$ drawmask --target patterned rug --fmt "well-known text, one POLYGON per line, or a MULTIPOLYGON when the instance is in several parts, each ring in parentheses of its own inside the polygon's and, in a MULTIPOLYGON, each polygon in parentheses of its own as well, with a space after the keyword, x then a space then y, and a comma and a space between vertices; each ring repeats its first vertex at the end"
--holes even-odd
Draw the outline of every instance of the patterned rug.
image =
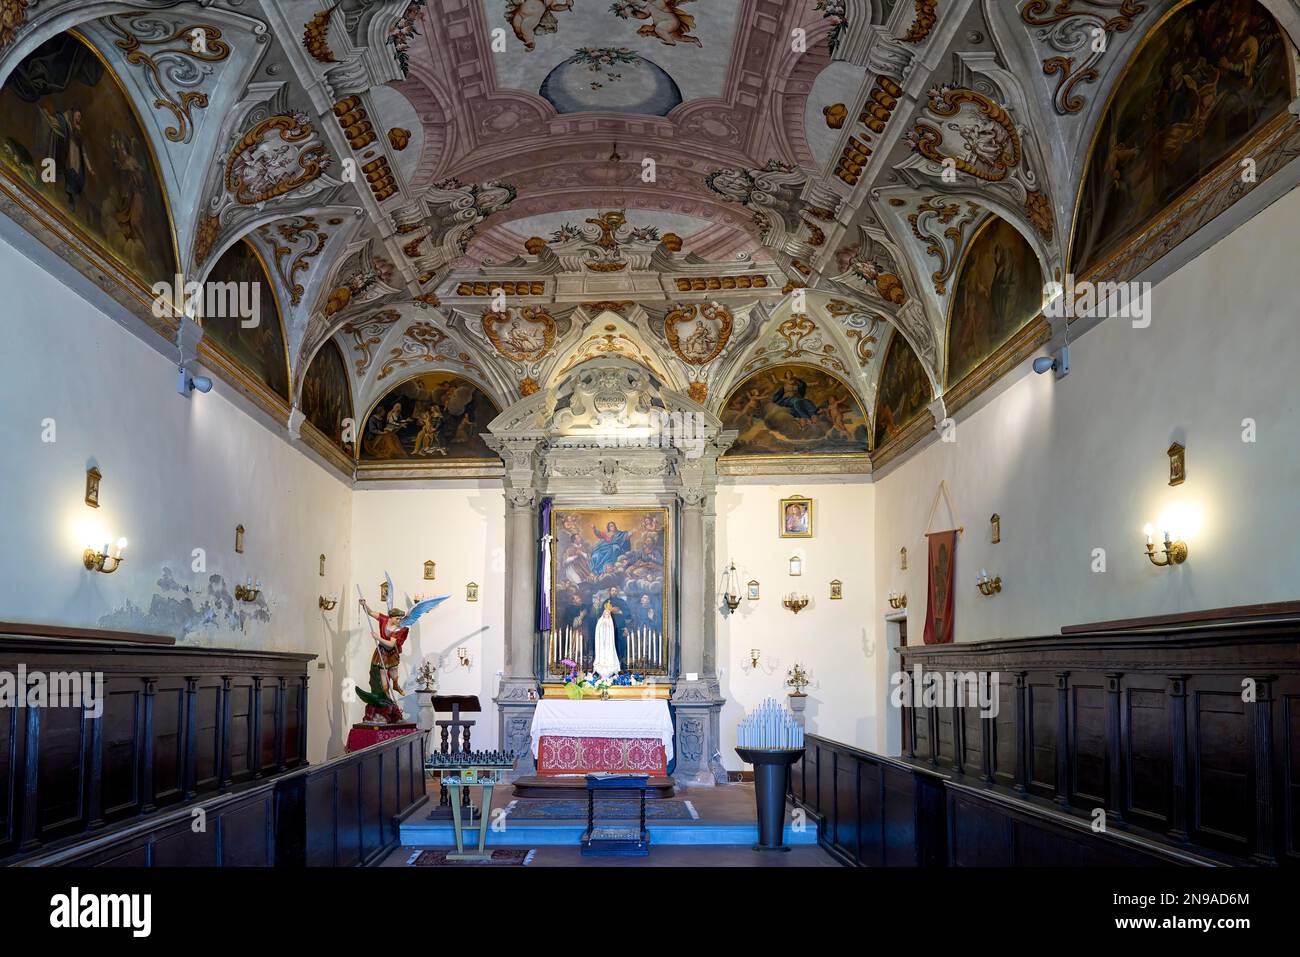
MULTIPOLYGON (((507 817, 514 820, 581 821, 585 823, 587 815, 587 801, 582 799, 516 799, 506 807, 507 817)), ((662 799, 646 801, 646 817, 648 821, 675 821, 698 820, 699 816, 689 800, 662 799)), ((634 799, 597 799, 596 816, 598 820, 633 820, 639 818, 640 802, 634 799)))
POLYGON ((441 849, 417 851, 407 860, 407 866, 425 867, 430 866, 525 866, 531 863, 536 854, 536 850, 530 850, 506 848, 489 848, 492 858, 483 860, 449 860, 447 854, 452 853, 451 849, 441 849))

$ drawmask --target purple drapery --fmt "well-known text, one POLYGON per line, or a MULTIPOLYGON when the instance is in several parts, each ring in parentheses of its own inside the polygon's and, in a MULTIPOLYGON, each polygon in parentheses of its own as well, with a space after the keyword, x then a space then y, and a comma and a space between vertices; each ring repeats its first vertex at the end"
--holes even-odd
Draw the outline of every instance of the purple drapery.
POLYGON ((552 626, 552 614, 549 571, 552 512, 553 501, 550 497, 542 499, 540 513, 540 528, 539 551, 537 566, 538 572, 537 592, 538 596, 538 631, 548 632, 552 626))

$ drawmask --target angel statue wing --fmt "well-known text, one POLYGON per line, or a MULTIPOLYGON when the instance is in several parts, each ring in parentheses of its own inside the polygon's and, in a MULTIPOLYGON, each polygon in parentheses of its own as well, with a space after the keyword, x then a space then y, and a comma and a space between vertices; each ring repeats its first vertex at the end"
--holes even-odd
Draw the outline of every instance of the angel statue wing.
POLYGON ((420 601, 412 607, 403 620, 403 626, 408 627, 416 622, 422 615, 436 607, 451 596, 448 595, 442 595, 420 601))
POLYGON ((387 609, 390 614, 394 608, 395 590, 391 577, 387 571, 385 573, 385 580, 387 584, 386 597, 387 609))

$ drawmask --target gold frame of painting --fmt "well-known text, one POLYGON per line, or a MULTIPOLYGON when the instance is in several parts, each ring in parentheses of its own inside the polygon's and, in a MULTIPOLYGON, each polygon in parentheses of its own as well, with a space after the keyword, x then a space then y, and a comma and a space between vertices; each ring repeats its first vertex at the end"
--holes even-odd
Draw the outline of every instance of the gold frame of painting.
MULTIPOLYGON (((904 436, 912 433, 916 422, 923 420, 928 413, 933 428, 935 421, 928 407, 934 404, 936 394, 933 382, 929 380, 929 372, 917 357, 930 384, 931 396, 926 408, 893 437, 880 446, 876 446, 874 422, 869 436, 871 449, 870 453, 873 470, 886 463, 893 454, 881 459, 880 453, 891 448, 904 436)), ((896 326, 886 343, 877 374, 877 385, 872 413, 873 417, 877 414, 881 399, 880 392, 880 379, 884 376, 885 365, 889 357, 888 351, 892 346, 896 336, 916 355, 911 343, 896 326)))
POLYGON ((435 368, 416 371, 393 383, 376 396, 358 421, 358 435, 354 445, 355 478, 359 481, 384 481, 426 478, 493 478, 505 476, 505 462, 494 452, 494 458, 455 458, 436 460, 361 461, 362 433, 372 413, 382 400, 403 384, 427 374, 443 373, 463 379, 473 385, 494 403, 498 416, 504 407, 488 387, 476 379, 451 369, 435 368))
MULTIPOLYGON (((1119 239, 1113 242, 1098 255, 1096 265, 1077 279, 1084 282, 1121 258, 1131 258, 1128 254, 1159 240, 1160 236, 1178 221, 1168 224, 1161 222, 1205 185, 1206 181, 1220 177, 1226 169, 1237 166, 1246 154, 1254 152, 1257 145, 1277 132, 1278 128, 1296 122, 1285 106, 1278 115, 1264 124, 1254 135, 1186 188, 1171 201, 1119 239)), ((1125 79, 1144 49, 1170 18, 1197 0, 1181 0, 1162 14, 1137 43, 1109 91, 1090 136, 1084 164, 1076 190, 1069 226, 1070 230, 1063 262, 1067 275, 1073 269, 1078 216, 1084 188, 1095 156, 1095 149, 1104 122, 1125 79)), ((1266 6, 1263 10, 1272 18, 1292 55, 1288 57, 1291 100, 1295 100, 1298 90, 1295 43, 1266 6)))
POLYGON ((998 221, 1005 222, 1024 240, 1040 270, 1040 288, 1045 287, 1049 273, 1041 260, 1033 243, 1013 221, 999 216, 995 213, 986 217, 974 231, 962 251, 952 274, 952 293, 949 297, 945 314, 944 337, 944 361, 941 386, 946 409, 950 414, 979 392, 964 385, 977 376, 991 381, 1011 367, 1017 359, 1008 361, 1008 354, 1016 352, 1007 348, 1019 340, 1026 329, 1043 319, 1042 307, 1047 303, 1041 303, 1037 314, 1029 319, 1001 344, 956 382, 950 383, 951 351, 949 347, 952 320, 962 273, 969 254, 984 231, 998 221), (996 375, 988 376, 985 367, 997 363, 1001 371, 996 375), (960 392, 964 394, 960 404, 953 404, 948 398, 960 392))
MULTIPOLYGON (((553 502, 551 514, 552 528, 556 527, 559 514, 566 512, 606 513, 613 512, 662 512, 662 527, 664 532, 662 557, 663 575, 663 638, 666 675, 654 675, 670 682, 673 676, 673 669, 680 664, 675 650, 676 620, 669 610, 675 607, 677 598, 670 561, 673 554, 673 528, 674 512, 670 506, 634 504, 612 506, 602 505, 586 505, 579 502, 553 502)), ((556 596, 559 577, 558 537, 552 534, 550 544, 551 588, 552 602, 556 596)), ((541 638, 540 668, 544 676, 549 677, 546 649, 546 638, 541 638)), ((544 637, 552 632, 540 632, 544 637)))
POLYGON ((919 443, 929 434, 935 430, 937 424, 931 411, 927 408, 892 438, 872 453, 873 470, 881 469, 919 443))
POLYGON ((740 375, 722 399, 718 412, 725 412, 727 403, 743 383, 758 373, 780 366, 802 367, 825 374, 839 383, 855 400, 862 411, 867 428, 867 451, 855 452, 791 452, 731 455, 729 450, 717 459, 717 468, 720 475, 751 475, 782 474, 793 472, 808 474, 870 474, 872 467, 871 451, 873 434, 872 412, 868 410, 859 392, 843 377, 829 369, 804 361, 778 361, 753 369, 740 375))
MULTIPOLYGON (((0 163, 0 190, 49 231, 52 237, 72 247, 74 238, 87 265, 102 273, 145 307, 145 321, 159 333, 168 336, 174 335, 177 319, 160 319, 153 314, 155 299, 152 291, 153 283, 147 283, 124 263, 39 194, 33 193, 4 166, 0 163)), ((159 277, 171 284, 182 266, 174 214, 162 172, 163 168, 150 134, 154 128, 146 124, 136 103, 113 66, 90 39, 73 26, 65 31, 79 40, 101 63, 126 102, 142 133, 153 164, 153 179, 160 191, 167 218, 175 270, 172 276, 159 277)), ((93 278, 71 261, 72 266, 88 278, 93 278)), ((43 242, 58 256, 59 251, 43 242)))
POLYGON ((206 335, 200 340, 199 355, 203 361, 223 371, 228 379, 247 397, 273 416, 280 416, 286 423, 292 410, 294 393, 292 368, 289 355, 283 309, 279 293, 265 258, 249 237, 251 232, 245 234, 226 246, 212 261, 213 268, 224 254, 229 252, 239 243, 246 243, 258 261, 270 289, 280 327, 284 356, 286 379, 289 396, 287 400, 255 378, 232 356, 222 347, 206 335))
POLYGON ((799 495, 793 495, 779 500, 778 521, 778 532, 780 538, 789 539, 806 539, 814 537, 814 499, 799 495), (787 532, 785 528, 785 512, 787 505, 793 503, 806 503, 808 507, 808 532, 787 532))
POLYGON ((311 422, 304 418, 300 427, 300 436, 308 446, 331 466, 349 478, 355 477, 355 462, 337 445, 331 441, 311 422))
MULTIPOLYGON (((350 478, 355 477, 355 461, 334 442, 304 416, 300 429, 300 434, 311 448, 328 461, 331 465, 350 478)), ((354 422, 356 405, 351 378, 347 373, 348 363, 343 348, 334 343, 344 361, 344 375, 354 422)), ((303 375, 304 383, 311 364, 333 339, 329 338, 323 341, 307 362, 307 368, 303 375)), ((358 444, 353 440, 354 450, 358 444)))

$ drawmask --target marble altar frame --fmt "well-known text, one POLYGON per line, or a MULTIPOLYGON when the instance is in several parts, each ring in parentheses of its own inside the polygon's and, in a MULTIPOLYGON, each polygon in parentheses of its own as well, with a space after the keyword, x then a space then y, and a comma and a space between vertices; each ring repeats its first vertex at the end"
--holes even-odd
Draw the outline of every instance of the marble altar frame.
POLYGON ((539 506, 546 496, 560 509, 667 508, 672 518, 669 540, 677 543, 670 555, 675 565, 665 584, 674 592, 671 612, 674 649, 670 670, 676 756, 674 778, 679 785, 712 785, 727 781, 720 754, 720 713, 723 702, 717 672, 716 631, 719 599, 716 586, 715 535, 718 460, 737 438, 713 413, 683 394, 671 390, 649 369, 623 357, 598 357, 571 368, 555 384, 515 403, 489 424, 485 439, 504 462, 506 602, 505 666, 496 698, 501 746, 521 754, 518 775, 535 773, 529 741, 544 651, 537 625, 538 562, 541 556, 539 506), (685 442, 656 434, 654 417, 664 415, 692 424, 685 442))

